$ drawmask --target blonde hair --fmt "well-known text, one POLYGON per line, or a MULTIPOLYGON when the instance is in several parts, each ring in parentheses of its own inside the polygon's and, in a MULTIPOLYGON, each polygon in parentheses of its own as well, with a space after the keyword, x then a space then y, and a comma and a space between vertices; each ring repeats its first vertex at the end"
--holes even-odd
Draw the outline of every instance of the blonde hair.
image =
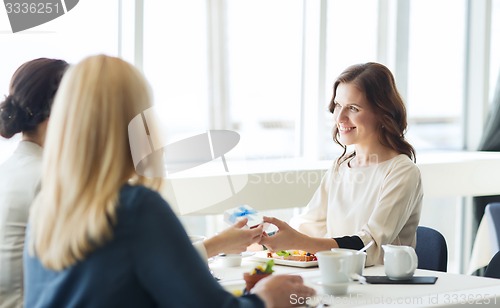
POLYGON ((30 214, 30 252, 35 254, 46 268, 60 270, 84 259, 87 254, 111 239, 113 226, 116 222, 116 211, 120 188, 129 181, 140 184, 160 185, 159 180, 149 181, 135 173, 128 136, 128 123, 137 115, 151 107, 151 99, 148 85, 141 73, 130 64, 118 58, 102 55, 87 58, 68 70, 63 79, 56 96, 45 143, 41 190, 34 202, 30 214))

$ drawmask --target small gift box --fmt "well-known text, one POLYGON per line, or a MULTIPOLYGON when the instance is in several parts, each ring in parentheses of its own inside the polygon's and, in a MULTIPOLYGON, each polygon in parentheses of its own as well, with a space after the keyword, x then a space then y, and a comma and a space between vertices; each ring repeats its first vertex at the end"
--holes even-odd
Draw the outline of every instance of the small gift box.
POLYGON ((229 224, 233 224, 237 221, 244 218, 248 219, 247 225, 251 228, 253 228, 257 226, 263 222, 263 216, 256 211, 248 205, 243 205, 236 208, 231 209, 224 211, 224 221, 229 224))

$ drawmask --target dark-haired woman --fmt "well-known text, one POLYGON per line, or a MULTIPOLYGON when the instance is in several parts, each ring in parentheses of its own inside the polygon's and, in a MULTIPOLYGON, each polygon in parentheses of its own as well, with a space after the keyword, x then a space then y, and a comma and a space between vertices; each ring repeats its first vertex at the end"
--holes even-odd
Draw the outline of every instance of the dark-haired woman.
POLYGON ((280 229, 276 235, 263 237, 260 243, 273 250, 290 249, 300 249, 313 252, 338 248, 360 249, 373 240, 373 245, 368 251, 366 265, 383 264, 382 245, 388 244, 416 246, 416 229, 420 219, 423 193, 420 172, 415 163, 415 152, 404 136, 407 127, 406 110, 402 99, 396 87, 393 75, 387 67, 377 63, 366 63, 348 67, 335 81, 329 109, 333 116, 333 140, 345 150, 326 173, 320 185, 303 213, 293 218, 289 225, 275 218, 266 217, 265 221, 275 224, 280 229))
POLYGON ((10 138, 18 133, 22 134, 21 141, 10 158, 0 165, 0 301, 1 307, 21 307, 23 303, 23 265, 22 258, 26 226, 30 206, 38 189, 41 173, 42 149, 44 142, 47 125, 53 99, 58 88, 61 78, 68 66, 66 61, 54 59, 40 58, 25 63, 18 68, 12 77, 8 96, 0 104, 0 135, 5 138, 10 138))

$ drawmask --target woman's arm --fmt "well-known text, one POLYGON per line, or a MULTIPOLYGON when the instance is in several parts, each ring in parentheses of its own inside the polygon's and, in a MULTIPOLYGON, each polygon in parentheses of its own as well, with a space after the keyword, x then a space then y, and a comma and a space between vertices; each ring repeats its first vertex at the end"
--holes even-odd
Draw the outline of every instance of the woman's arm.
POLYGON ((130 244, 134 268, 140 284, 158 306, 185 307, 203 307, 207 305, 217 307, 263 307, 264 303, 258 296, 252 295, 237 298, 224 290, 211 275, 206 264, 195 250, 181 224, 166 202, 157 194, 147 190, 140 199, 140 203, 135 214, 135 227, 133 231, 133 240, 130 244))
POLYGON ((150 294, 157 306, 182 307, 275 307, 290 306, 290 294, 306 298, 315 294, 314 289, 305 286, 301 277, 290 275, 273 275, 256 284, 249 295, 236 297, 226 291, 215 280, 210 273, 205 262, 201 259, 191 243, 181 224, 166 202, 157 193, 151 193, 143 201, 136 216, 135 239, 131 245, 135 269, 138 279, 146 292, 150 294))
POLYGON ((335 239, 329 238, 311 237, 294 229, 285 222, 273 217, 264 217, 264 221, 273 224, 278 228, 278 232, 271 236, 266 235, 264 234, 260 243, 272 251, 276 251, 290 249, 298 249, 313 253, 324 250, 328 250, 339 247, 335 239))
POLYGON ((238 221, 234 224, 220 233, 213 236, 213 237, 206 239, 203 243, 206 249, 208 258, 214 256, 220 253, 239 253, 244 251, 252 244, 259 242, 263 231, 263 226, 262 224, 252 229, 244 228, 248 220, 245 218, 238 221))

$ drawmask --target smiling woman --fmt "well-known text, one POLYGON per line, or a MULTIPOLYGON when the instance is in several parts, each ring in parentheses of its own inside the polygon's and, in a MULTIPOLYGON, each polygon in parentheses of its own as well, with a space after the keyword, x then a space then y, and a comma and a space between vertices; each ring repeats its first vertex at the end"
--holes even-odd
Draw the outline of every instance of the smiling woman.
POLYGON ((405 140, 404 134, 406 127, 406 111, 402 100, 397 90, 393 76, 389 69, 383 65, 371 62, 351 66, 341 73, 334 84, 330 109, 334 118, 333 140, 345 150, 326 173, 318 189, 309 203, 304 213, 293 218, 291 224, 294 229, 284 222, 275 218, 264 217, 264 221, 274 224, 279 228, 279 232, 272 236, 264 236, 261 243, 272 250, 299 249, 314 253, 339 247, 359 250, 372 241, 374 245, 368 249, 366 265, 383 264, 382 245, 388 244, 416 246, 416 228, 419 223, 423 196, 420 171, 413 161, 415 156, 413 147, 405 140), (347 146, 351 146, 355 149, 347 154, 347 146))
POLYGON ((358 89, 355 85, 347 83, 341 83, 336 90, 336 98, 334 104, 333 116, 337 123, 336 129, 338 130, 339 139, 339 143, 344 145, 370 143, 378 138, 373 138, 377 133, 377 119, 365 97, 364 93, 358 89))
POLYGON ((334 117, 335 125, 333 131, 333 140, 345 150, 341 156, 344 160, 339 159, 336 164, 340 165, 344 161, 355 157, 349 166, 362 166, 383 161, 395 157, 398 153, 405 154, 411 159, 415 160, 415 150, 405 139, 405 134, 407 127, 406 107, 397 89, 393 75, 387 67, 378 63, 368 63, 350 66, 338 77, 333 87, 333 95, 329 108, 334 117), (355 145, 355 149, 350 155, 345 156, 348 145, 355 145))

